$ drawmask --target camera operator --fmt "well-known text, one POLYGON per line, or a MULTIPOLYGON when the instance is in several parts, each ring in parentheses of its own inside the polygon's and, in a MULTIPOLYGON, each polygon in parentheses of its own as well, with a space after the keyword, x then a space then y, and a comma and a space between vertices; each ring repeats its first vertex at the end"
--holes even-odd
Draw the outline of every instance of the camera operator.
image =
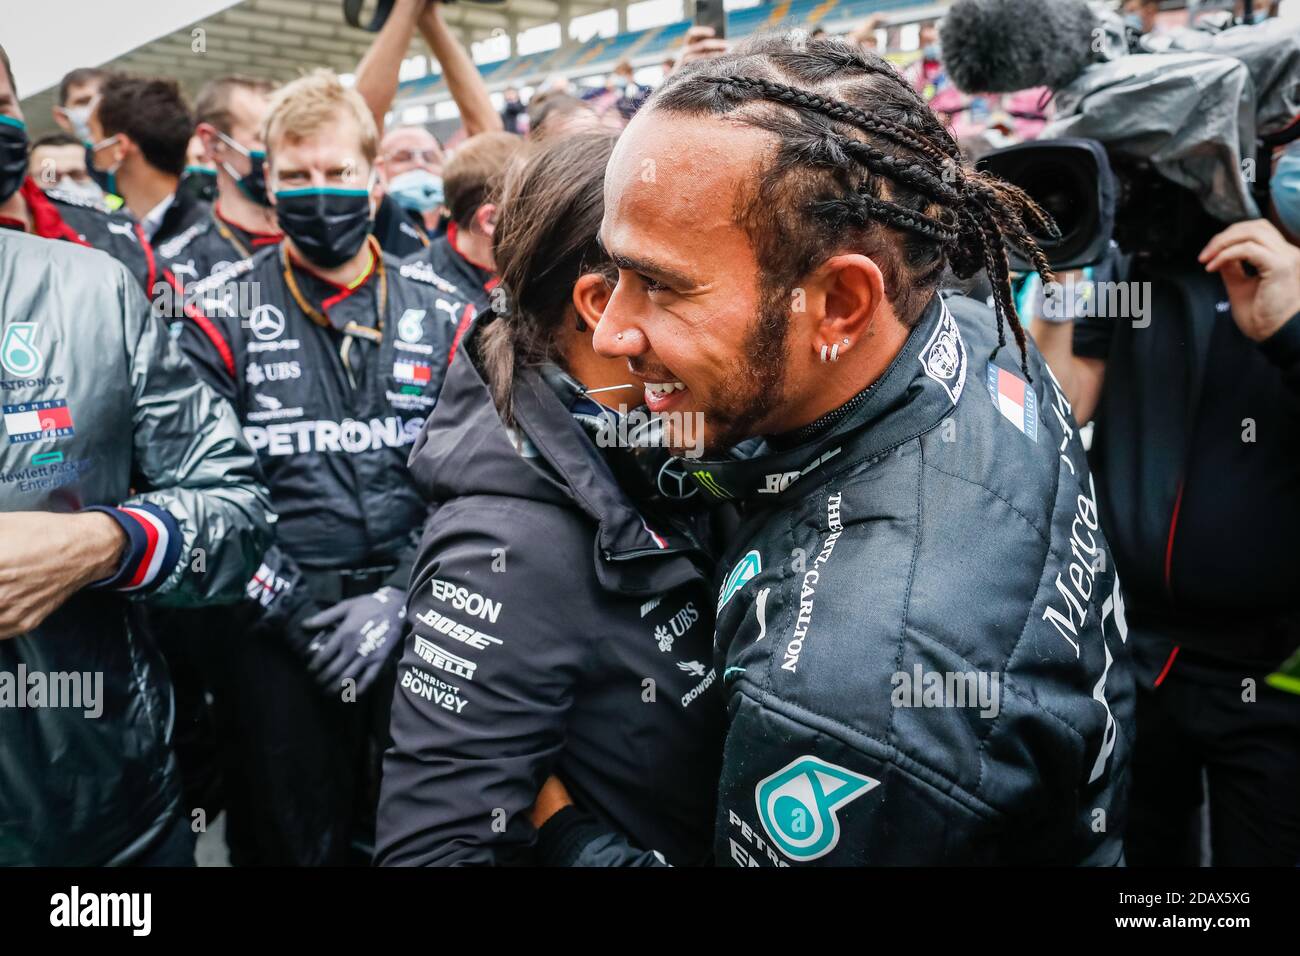
MULTIPOLYGON (((1205 329, 1186 384, 1179 368, 1153 366, 1115 349, 1114 319, 1035 320, 1031 330, 1082 423, 1097 417, 1093 454, 1111 521, 1107 525, 1126 590, 1135 660, 1139 671, 1138 724, 1128 854, 1130 864, 1196 864, 1202 768, 1208 773, 1212 856, 1214 864, 1295 865, 1300 849, 1300 699, 1266 685, 1262 678, 1300 644, 1300 616, 1294 608, 1295 540, 1300 534, 1300 252, 1266 219, 1236 223, 1214 237, 1198 257, 1205 270, 1222 278, 1222 295, 1189 324, 1205 329)), ((1141 336, 1183 335, 1176 310, 1154 310, 1152 325, 1122 339, 1146 355, 1141 336)))
POLYGON ((1124 588, 1138 689, 1131 815, 1125 849, 1132 864, 1197 864, 1204 774, 1208 781, 1210 846, 1215 864, 1296 864, 1300 850, 1300 700, 1267 685, 1266 678, 1300 643, 1300 613, 1294 608, 1295 540, 1300 534, 1300 407, 1296 381, 1297 252, 1259 213, 1267 206, 1246 162, 1255 144, 1283 141, 1300 110, 1294 65, 1300 61, 1300 30, 1277 21, 1216 31, 1170 30, 1159 53, 1149 51, 1115 11, 1082 0, 957 0, 943 22, 945 64, 959 89, 1000 93, 1041 85, 1053 90, 1055 113, 1040 141, 984 160, 1062 212, 1063 229, 1047 253, 1067 269, 1093 263, 1091 276, 1068 276, 1050 291, 1030 329, 1081 423, 1095 422, 1089 454, 1103 523, 1124 588))

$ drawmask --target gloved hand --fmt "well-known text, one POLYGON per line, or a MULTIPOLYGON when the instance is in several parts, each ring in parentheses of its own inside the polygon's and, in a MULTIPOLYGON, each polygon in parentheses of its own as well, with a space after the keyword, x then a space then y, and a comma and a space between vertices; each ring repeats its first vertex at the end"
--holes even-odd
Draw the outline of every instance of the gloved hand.
POLYGON ((374 593, 347 599, 304 620, 301 626, 304 631, 313 635, 307 647, 309 671, 324 691, 331 694, 338 693, 345 679, 354 679, 358 697, 372 685, 398 643, 405 610, 405 591, 392 587, 384 587, 374 593))

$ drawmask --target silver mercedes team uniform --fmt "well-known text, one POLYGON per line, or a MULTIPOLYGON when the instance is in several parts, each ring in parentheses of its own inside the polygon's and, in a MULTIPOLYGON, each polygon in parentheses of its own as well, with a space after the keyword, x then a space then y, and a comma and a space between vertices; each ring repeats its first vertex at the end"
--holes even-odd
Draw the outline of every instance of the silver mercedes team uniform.
POLYGON ((121 525, 129 541, 115 574, 76 594, 31 632, 0 642, 0 864, 98 865, 133 862, 180 818, 179 786, 170 744, 171 692, 165 669, 134 621, 139 599, 178 607, 230 601, 240 598, 270 535, 269 501, 231 408, 197 378, 125 267, 101 251, 0 230, 0 511, 66 513, 92 509, 104 511, 121 525))

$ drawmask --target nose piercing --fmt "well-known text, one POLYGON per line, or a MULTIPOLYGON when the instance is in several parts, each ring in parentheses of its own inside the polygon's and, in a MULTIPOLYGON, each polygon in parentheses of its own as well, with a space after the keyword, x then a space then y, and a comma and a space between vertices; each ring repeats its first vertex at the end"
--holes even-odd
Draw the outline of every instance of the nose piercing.
POLYGON ((624 336, 624 332, 620 332, 616 334, 616 340, 621 341, 624 336))

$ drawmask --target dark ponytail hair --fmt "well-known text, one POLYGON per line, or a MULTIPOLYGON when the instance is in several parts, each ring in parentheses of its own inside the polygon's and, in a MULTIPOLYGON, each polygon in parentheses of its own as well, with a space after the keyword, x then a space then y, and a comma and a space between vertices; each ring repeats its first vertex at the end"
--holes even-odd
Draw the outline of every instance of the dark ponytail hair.
POLYGON ((611 131, 597 130, 558 138, 529 149, 514 165, 505 179, 493 241, 493 253, 504 292, 503 307, 483 331, 479 348, 483 369, 498 410, 506 424, 514 424, 510 399, 516 371, 525 367, 558 360, 561 325, 572 317, 572 289, 583 273, 602 273, 612 286, 617 274, 599 242, 598 233, 603 214, 603 187, 605 170, 618 135, 611 131))

